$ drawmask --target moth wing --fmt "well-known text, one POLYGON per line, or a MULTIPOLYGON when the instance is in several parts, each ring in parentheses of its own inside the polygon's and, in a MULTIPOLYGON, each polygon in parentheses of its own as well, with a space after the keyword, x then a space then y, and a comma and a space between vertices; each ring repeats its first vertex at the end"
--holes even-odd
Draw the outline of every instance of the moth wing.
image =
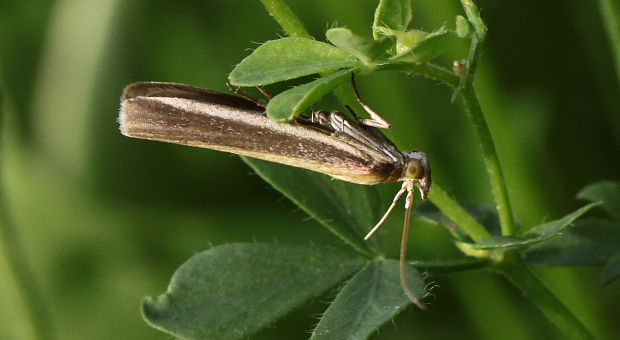
POLYGON ((332 129, 313 127, 297 123, 280 123, 267 118, 263 113, 264 109, 245 99, 219 92, 173 83, 137 83, 128 87, 125 91, 122 99, 119 119, 122 133, 128 136, 207 148, 239 154, 320 172, 339 179, 356 183, 371 184, 383 182, 394 177, 395 165, 389 158, 355 138, 334 134, 332 129))

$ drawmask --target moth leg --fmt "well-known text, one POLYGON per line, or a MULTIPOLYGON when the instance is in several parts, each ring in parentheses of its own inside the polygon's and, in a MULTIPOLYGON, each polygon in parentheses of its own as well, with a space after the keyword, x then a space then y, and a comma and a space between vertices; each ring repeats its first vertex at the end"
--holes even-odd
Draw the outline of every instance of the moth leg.
POLYGON ((344 105, 351 114, 356 121, 357 122, 361 124, 364 124, 363 119, 359 116, 357 115, 353 109, 353 108, 346 104, 344 105))
POLYGON ((262 86, 257 86, 257 89, 269 100, 271 100, 273 97, 273 95, 267 90, 262 86))
POLYGON ((380 220, 368 233, 364 238, 364 240, 366 240, 372 236, 379 228, 385 221, 392 211, 401 197, 407 190, 407 182, 404 182, 401 188, 397 193, 394 198, 392 203, 384 215, 380 220))
POLYGON ((358 102, 371 117, 370 119, 362 119, 361 122, 365 125, 380 128, 384 128, 388 129, 391 128, 391 124, 388 122, 365 103, 361 98, 357 89, 355 81, 355 73, 351 73, 351 82, 356 98, 358 102))
POLYGON ((312 110, 311 113, 310 118, 311 122, 316 123, 327 126, 330 126, 330 118, 329 120, 330 115, 329 112, 322 110, 312 110))
MULTIPOLYGON (((257 99, 246 93, 240 90, 240 88, 238 87, 233 86, 230 82, 227 82, 226 84, 229 90, 234 93, 254 103, 259 106, 266 108, 267 107, 267 103, 258 99, 257 99)), ((259 86, 259 90, 264 94, 260 88, 259 86)))

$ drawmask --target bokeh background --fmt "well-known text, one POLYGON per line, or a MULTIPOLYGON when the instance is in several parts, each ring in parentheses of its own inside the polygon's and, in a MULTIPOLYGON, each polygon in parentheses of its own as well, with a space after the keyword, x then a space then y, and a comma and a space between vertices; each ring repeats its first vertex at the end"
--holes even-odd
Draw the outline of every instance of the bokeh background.
MULTIPOLYGON (((2 165, 6 222, 11 221, 17 237, 10 242, 21 247, 45 305, 53 334, 59 339, 167 339, 171 337, 148 327, 138 314, 141 297, 163 293, 174 270, 192 255, 215 245, 231 242, 341 243, 254 174, 236 155, 121 137, 116 120, 121 91, 128 83, 145 80, 174 81, 225 91, 226 74, 260 42, 277 38, 283 34, 258 1, 240 0, 169 1, 157 0, 7 0, 0 2, 0 68, 3 122, 2 131, 2 165)), ((490 29, 476 84, 505 171, 516 216, 521 224, 528 227, 561 216, 584 204, 575 200, 575 193, 586 184, 603 179, 620 180, 620 93, 611 52, 596 1, 482 1, 477 2, 490 29)), ((480 153, 462 108, 450 102, 451 91, 429 80, 387 71, 358 79, 363 98, 395 125, 389 135, 401 149, 424 149, 432 161, 434 178, 462 202, 493 202, 480 153)), ((482 271, 432 277, 439 286, 429 312, 409 309, 380 331, 376 339, 446 338, 477 339, 562 339, 562 335, 517 291, 501 278, 482 271)), ((599 286, 599 268, 537 268, 536 273, 599 338, 614 339, 619 335, 620 282, 599 286)), ((324 40, 324 30, 337 24, 369 37, 375 1, 288 0, 315 38, 324 40)), ((0 266, 0 339, 30 339, 32 335, 4 254, 0 266)), ((333 292, 300 309, 252 338, 259 339, 305 339, 333 292)), ((421 260, 458 255, 446 231, 417 223, 411 235, 410 255, 421 260)), ((414 0, 414 27, 431 31, 446 22, 451 28, 460 5, 457 0, 414 0)), ((396 215, 378 237, 387 253, 397 256, 401 217, 396 215)), ((388 184, 380 187, 386 206, 397 187, 388 184)), ((457 50, 441 62, 462 57, 466 50, 457 50)), ((339 109, 335 101, 325 100, 322 108, 339 109)), ((272 87, 276 92, 291 84, 272 87)))

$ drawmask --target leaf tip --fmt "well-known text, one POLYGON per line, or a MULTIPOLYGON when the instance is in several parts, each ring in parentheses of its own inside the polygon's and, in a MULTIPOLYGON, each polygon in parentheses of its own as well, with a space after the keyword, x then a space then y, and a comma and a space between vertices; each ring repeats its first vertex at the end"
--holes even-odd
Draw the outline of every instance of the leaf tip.
POLYGON ((148 296, 142 299, 140 310, 142 316, 145 321, 154 327, 157 327, 157 320, 160 320, 165 313, 165 312, 172 304, 171 297, 167 294, 163 294, 156 297, 152 297, 148 296))

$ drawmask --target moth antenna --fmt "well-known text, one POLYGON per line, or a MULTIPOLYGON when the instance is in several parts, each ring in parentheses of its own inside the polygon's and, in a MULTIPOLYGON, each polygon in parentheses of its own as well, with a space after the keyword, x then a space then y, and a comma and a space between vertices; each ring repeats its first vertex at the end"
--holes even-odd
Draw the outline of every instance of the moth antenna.
POLYGON ((382 117, 377 113, 368 105, 362 100, 355 83, 355 73, 351 73, 351 82, 356 98, 358 102, 371 117, 371 119, 362 119, 361 122, 366 125, 369 126, 388 129, 391 128, 391 124, 382 117))
POLYGON ((379 228, 385 221, 390 214, 401 197, 406 190, 406 182, 405 182, 395 196, 393 200, 393 201, 389 207, 386 212, 380 220, 368 233, 364 238, 364 240, 366 240, 372 236, 379 228))
POLYGON ((355 120, 359 123, 363 122, 362 121, 362 120, 355 112, 352 108, 352 107, 346 104, 344 105, 351 114, 355 120))
POLYGON ((420 301, 410 289, 407 277, 407 264, 406 260, 407 254, 408 234, 410 221, 411 211, 412 211, 414 194, 413 187, 409 187, 405 202, 406 207, 402 237, 401 243, 400 260, 400 280, 402 288, 405 293, 411 301, 415 304, 421 309, 425 310, 426 306, 420 301))

